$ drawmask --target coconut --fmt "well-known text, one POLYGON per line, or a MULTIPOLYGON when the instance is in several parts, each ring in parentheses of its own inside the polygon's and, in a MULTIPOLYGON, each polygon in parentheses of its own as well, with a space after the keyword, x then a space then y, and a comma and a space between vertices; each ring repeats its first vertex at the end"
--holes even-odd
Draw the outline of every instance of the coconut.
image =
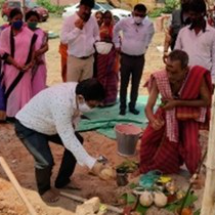
POLYGON ((93 208, 94 207, 90 204, 81 204, 83 205, 79 205, 76 207, 76 211, 75 214, 78 215, 90 215, 95 214, 93 208))
POLYGON ((99 211, 100 205, 101 203, 99 197, 94 197, 84 202, 84 204, 90 204, 92 207, 94 212, 95 212, 99 211))
POLYGON ((166 195, 163 194, 165 193, 159 192, 154 192, 154 202, 157 207, 163 207, 167 205, 168 199, 166 195))
POLYGON ((145 207, 148 207, 152 205, 153 203, 153 198, 152 193, 148 191, 146 191, 142 192, 142 194, 140 195, 140 199, 139 200, 141 205, 145 207))
POLYGON ((104 180, 110 180, 116 178, 116 173, 114 169, 110 167, 106 167, 108 168, 104 168, 103 171, 102 169, 99 175, 100 178, 104 180))

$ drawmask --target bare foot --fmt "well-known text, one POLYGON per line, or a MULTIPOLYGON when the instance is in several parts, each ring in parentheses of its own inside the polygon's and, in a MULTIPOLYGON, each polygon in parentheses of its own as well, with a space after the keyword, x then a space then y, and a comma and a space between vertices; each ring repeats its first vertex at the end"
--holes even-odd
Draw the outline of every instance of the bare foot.
POLYGON ((59 200, 59 193, 55 190, 52 188, 51 189, 47 191, 42 195, 41 194, 41 198, 42 198, 44 202, 51 203, 53 203, 59 200))

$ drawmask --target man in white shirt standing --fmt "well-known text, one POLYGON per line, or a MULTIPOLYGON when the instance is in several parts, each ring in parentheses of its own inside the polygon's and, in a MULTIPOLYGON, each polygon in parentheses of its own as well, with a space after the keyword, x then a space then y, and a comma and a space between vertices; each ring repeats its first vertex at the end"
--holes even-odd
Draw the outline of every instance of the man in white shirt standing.
POLYGON ((136 115, 140 112, 135 108, 136 102, 138 95, 138 90, 142 75, 144 65, 145 61, 145 54, 150 43, 154 33, 154 29, 153 24, 147 17, 146 19, 146 14, 147 8, 142 4, 137 4, 134 8, 134 10, 131 17, 122 20, 118 22, 114 28, 114 36, 113 40, 117 49, 118 49, 121 54, 121 70, 120 68, 121 76, 120 99, 120 115, 126 115, 126 106, 127 89, 130 78, 132 75, 131 86, 131 90, 129 107, 129 111, 136 115), (121 31, 123 35, 121 41, 121 45, 119 35, 121 31))
POLYGON ((198 65, 203 67, 207 69, 211 72, 212 79, 212 83, 215 84, 215 29, 209 25, 205 19, 207 9, 206 4, 204 0, 191 0, 189 6, 189 16, 192 24, 181 29, 177 38, 176 42, 175 49, 179 49, 184 51, 188 53, 189 59, 189 65, 191 66, 198 65))
POLYGON ((68 44, 68 48, 67 53, 68 53, 67 68, 67 82, 73 81, 76 82, 84 80, 90 78, 92 78, 93 74, 93 69, 94 57, 93 55, 95 51, 94 48, 94 44, 96 40, 99 40, 99 29, 98 25, 94 16, 91 16, 91 11, 94 6, 94 0, 81 0, 80 3, 79 10, 73 15, 67 18, 64 22, 61 34, 61 42, 64 44, 68 44))
POLYGON ((44 201, 49 202, 54 202, 58 200, 59 196, 51 187, 50 179, 54 162, 49 145, 49 141, 65 146, 65 149, 60 169, 55 182, 55 188, 62 188, 66 186, 73 186, 70 182, 70 178, 76 166, 76 161, 82 166, 87 166, 91 171, 97 175, 103 166, 94 158, 87 153, 82 145, 84 139, 75 130, 74 125, 81 112, 85 112, 90 111, 90 109, 97 106, 105 97, 105 91, 101 84, 96 79, 88 79, 78 83, 73 82, 60 84, 46 89, 42 91, 37 95, 17 113, 15 127, 16 133, 26 148, 33 156, 35 160, 35 171, 38 191, 44 201))

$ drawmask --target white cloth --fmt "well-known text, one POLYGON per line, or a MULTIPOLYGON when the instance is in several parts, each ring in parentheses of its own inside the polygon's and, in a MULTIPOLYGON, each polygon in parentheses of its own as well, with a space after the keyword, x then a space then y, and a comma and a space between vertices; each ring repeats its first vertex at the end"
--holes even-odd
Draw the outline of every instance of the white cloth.
POLYGON ((192 66, 198 65, 203 67, 207 69, 211 72, 212 82, 214 85, 215 81, 215 29, 210 26, 207 24, 205 32, 201 31, 200 31, 197 35, 193 29, 191 30, 189 25, 185 27, 180 30, 177 38, 175 48, 173 49, 179 49, 184 51, 188 53, 189 59, 189 65, 192 66))
MULTIPOLYGON (((150 88, 151 88, 154 78, 159 91, 163 99, 173 99, 172 94, 171 88, 169 82, 168 75, 167 77, 167 73, 164 69, 164 71, 161 71, 153 73, 147 84, 148 85, 148 89, 151 90, 150 88)), ((169 141, 177 143, 179 138, 179 132, 178 123, 176 117, 176 108, 173 108, 173 109, 165 111, 166 125, 166 134, 169 139, 169 141)))
POLYGON ((76 90, 77 83, 73 82, 69 83, 65 83, 48 88, 42 91, 38 94, 17 113, 16 117, 24 126, 28 128, 44 134, 49 135, 59 134, 62 140, 64 145, 75 157, 78 163, 83 166, 84 165, 88 166, 91 170, 97 160, 89 155, 76 137, 74 133, 74 129, 72 125, 72 120, 77 110, 75 88, 76 90))
POLYGON ((92 55, 95 51, 93 46, 95 42, 95 41, 100 40, 99 32, 99 28, 95 18, 96 17, 92 16, 90 18, 85 24, 82 30, 76 27, 75 28, 75 24, 76 20, 80 19, 77 13, 75 13, 75 14, 71 16, 66 18, 63 24, 63 25, 60 38, 62 43, 64 44, 68 44, 68 52, 67 50, 68 55, 71 55, 77 57, 83 57, 92 55))
POLYGON ((153 24, 148 18, 144 18, 142 23, 139 25, 135 24, 135 23, 132 17, 128 17, 118 22, 115 26, 113 32, 114 37, 113 38, 113 43, 114 41, 116 48, 120 47, 120 40, 119 35, 122 31, 122 42, 121 51, 126 54, 138 56, 139 55, 145 54, 146 51, 149 45, 154 34, 154 28, 153 24))

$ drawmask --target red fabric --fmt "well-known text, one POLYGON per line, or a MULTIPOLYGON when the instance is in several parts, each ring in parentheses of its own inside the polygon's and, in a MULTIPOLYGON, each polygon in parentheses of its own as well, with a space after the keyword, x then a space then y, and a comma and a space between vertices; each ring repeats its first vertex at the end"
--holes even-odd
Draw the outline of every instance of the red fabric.
MULTIPOLYGON (((180 99, 184 100, 197 99, 199 95, 201 82, 204 76, 208 87, 212 95, 212 88, 211 75, 209 71, 208 71, 204 68, 200 66, 194 66, 190 71, 187 78, 187 83, 189 84, 185 84, 185 87, 181 90, 180 95, 180 99)), ((198 119, 198 117, 200 117, 201 108, 197 107, 177 107, 177 118, 181 120, 192 119, 198 119)), ((209 124, 208 123, 210 116, 210 108, 208 108, 207 111, 207 118, 206 116, 207 121, 205 123, 209 124)))
MULTIPOLYGON (((144 132, 142 137, 142 141, 140 151, 140 172, 145 173, 152 170, 159 170, 165 173, 178 173, 180 166, 184 161, 191 174, 195 173, 201 158, 201 149, 199 143, 198 137, 199 127, 200 123, 191 118, 186 119, 188 120, 178 120, 179 134, 179 140, 177 143, 173 142, 170 142, 166 135, 166 124, 160 130, 156 131, 149 124, 144 132)), ((191 70, 187 80, 181 92, 181 99, 196 99, 198 96, 202 78, 205 77, 209 88, 211 91, 212 87, 210 78, 210 74, 206 70, 201 67, 196 67, 191 70)), ((164 109, 160 108, 156 112, 155 116, 162 116, 163 120, 165 117, 165 113, 164 109)), ((192 110, 193 108, 184 107, 182 108, 176 108, 182 113, 186 113, 192 110)))
POLYGON ((99 54, 97 56, 97 79, 103 86, 105 90, 106 95, 104 100, 103 103, 105 105, 111 105, 115 103, 117 98, 118 88, 118 74, 116 70, 117 69, 116 64, 118 59, 116 50, 113 48, 110 52, 110 53, 105 55, 99 54))
POLYGON ((59 47, 59 52, 61 55, 61 75, 63 82, 66 82, 67 72, 67 51, 68 47, 67 44, 63 44, 61 43, 59 47))
MULTIPOLYGON (((115 104, 117 98, 118 88, 118 81, 119 61, 119 57, 117 52, 114 47, 113 47, 109 54, 101 54, 97 53, 96 62, 96 72, 97 70, 96 76, 97 80, 102 84, 105 90, 106 96, 104 100, 103 101, 103 105, 106 106, 115 104)), ((113 25, 107 26, 103 24, 100 28, 100 37, 101 41, 112 41, 113 33, 113 25)))
MULTIPOLYGON (((179 144, 174 142, 170 142, 166 136, 166 128, 165 124, 160 130, 155 130, 149 125, 144 132, 142 137, 142 141, 140 149, 140 172, 143 173, 147 173, 148 171, 155 170, 159 170, 165 173, 176 173, 179 171, 180 163, 180 156, 178 152, 179 150, 179 144)), ((159 108, 156 113, 155 116, 160 116, 165 117, 165 113, 163 109, 159 108)))
MULTIPOLYGON (((152 170, 159 170, 167 174, 177 173, 184 161, 186 165, 191 174, 195 173, 198 166, 199 161, 201 157, 201 150, 198 139, 198 129, 199 131, 198 123, 194 123, 190 121, 181 121, 179 125, 180 133, 180 139, 178 143, 170 142, 166 136, 165 125, 158 131, 155 130, 149 125, 144 132, 142 137, 142 141, 140 151, 140 173, 146 173, 152 170)), ((164 111, 161 107, 156 111, 156 116, 164 115, 164 111)))

